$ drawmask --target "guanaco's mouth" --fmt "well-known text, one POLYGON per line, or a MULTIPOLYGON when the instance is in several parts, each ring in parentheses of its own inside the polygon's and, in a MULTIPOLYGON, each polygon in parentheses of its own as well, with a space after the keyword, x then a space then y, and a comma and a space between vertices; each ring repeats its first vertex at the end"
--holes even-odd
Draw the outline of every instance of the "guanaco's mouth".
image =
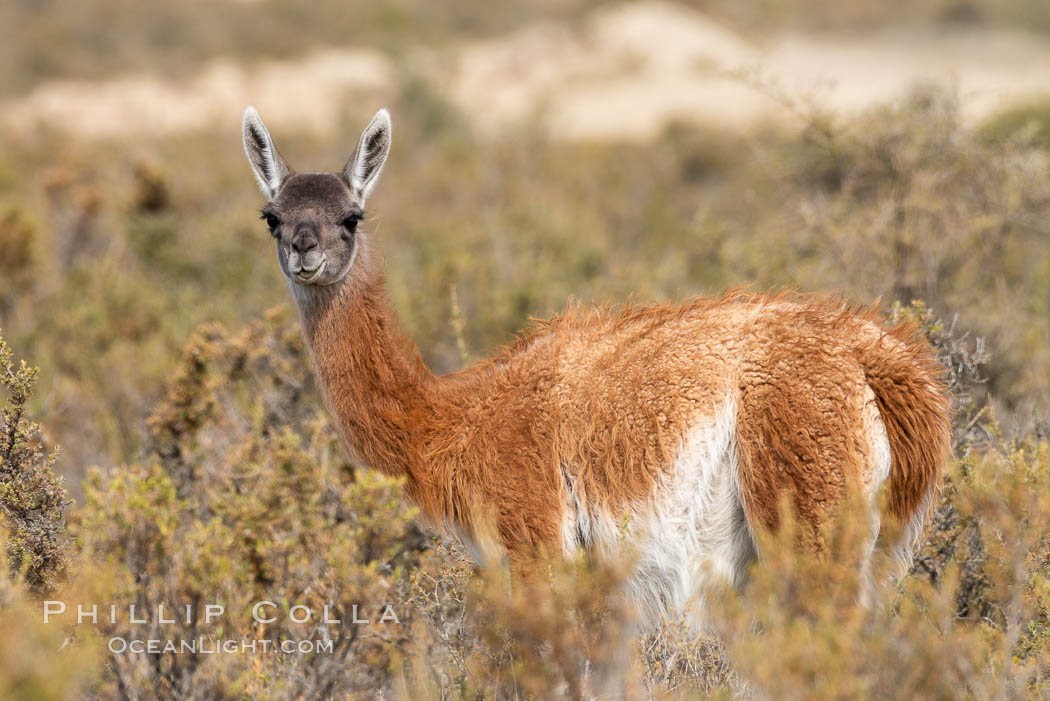
POLYGON ((326 268, 327 260, 325 257, 316 269, 312 271, 301 270, 293 274, 293 278, 297 283, 305 285, 311 284, 317 280, 322 274, 326 268))

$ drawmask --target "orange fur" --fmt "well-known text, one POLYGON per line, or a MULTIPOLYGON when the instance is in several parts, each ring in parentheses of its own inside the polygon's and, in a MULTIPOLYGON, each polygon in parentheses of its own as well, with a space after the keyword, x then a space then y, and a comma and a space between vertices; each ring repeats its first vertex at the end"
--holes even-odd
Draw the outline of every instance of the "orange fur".
POLYGON ((303 309, 303 323, 329 406, 353 454, 379 470, 406 477, 408 493, 428 517, 470 535, 478 524, 478 506, 492 509, 499 537, 513 558, 527 557, 539 548, 558 550, 567 477, 590 502, 615 515, 650 497, 659 478, 667 473, 687 431, 730 395, 738 396, 737 447, 744 504, 751 524, 775 528, 777 500, 786 489, 803 521, 818 526, 850 485, 862 483, 868 458, 860 423, 865 383, 873 389, 893 446, 890 513, 906 519, 916 512, 927 489, 938 481, 947 445, 947 401, 932 352, 910 327, 882 328, 876 310, 852 310, 833 297, 784 293, 770 296, 733 291, 720 298, 615 310, 574 306, 486 361, 449 376, 435 377, 425 367, 412 343, 400 332, 384 298, 382 275, 377 264, 363 254, 351 281, 318 297, 312 309, 303 309))

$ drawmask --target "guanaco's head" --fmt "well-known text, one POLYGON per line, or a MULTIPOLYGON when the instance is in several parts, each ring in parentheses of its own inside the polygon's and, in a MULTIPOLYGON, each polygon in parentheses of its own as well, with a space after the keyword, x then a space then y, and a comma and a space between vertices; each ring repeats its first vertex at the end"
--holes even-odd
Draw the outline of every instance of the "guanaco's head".
POLYGON ((243 141, 246 152, 261 190, 269 201, 261 212, 276 242, 279 263, 290 284, 304 286, 325 286, 341 281, 351 270, 360 245, 358 226, 364 215, 365 202, 376 182, 388 155, 391 142, 391 122, 387 110, 379 110, 362 134, 356 149, 340 173, 297 173, 290 168, 273 142, 268 131, 254 108, 248 107, 243 116, 243 141))

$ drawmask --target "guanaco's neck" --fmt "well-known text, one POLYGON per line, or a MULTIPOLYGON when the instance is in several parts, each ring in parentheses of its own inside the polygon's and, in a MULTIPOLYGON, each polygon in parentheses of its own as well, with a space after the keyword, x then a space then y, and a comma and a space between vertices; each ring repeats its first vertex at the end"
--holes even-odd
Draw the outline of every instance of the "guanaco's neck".
POLYGON ((415 346, 401 330, 386 300, 383 274, 378 263, 361 250, 351 272, 340 282, 326 287, 293 289, 299 308, 306 340, 310 348, 327 405, 352 452, 369 466, 391 475, 407 477, 410 491, 429 481, 421 451, 422 436, 433 415, 433 403, 437 390, 437 379, 423 363, 415 346))

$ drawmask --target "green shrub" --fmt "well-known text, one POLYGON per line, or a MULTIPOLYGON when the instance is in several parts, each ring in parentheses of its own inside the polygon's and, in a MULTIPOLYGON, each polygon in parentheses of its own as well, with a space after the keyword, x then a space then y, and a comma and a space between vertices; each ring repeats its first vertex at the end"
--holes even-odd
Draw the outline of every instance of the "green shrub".
POLYGON ((8 566, 11 573, 24 579, 29 590, 38 595, 48 594, 56 588, 65 576, 70 559, 71 543, 67 534, 64 513, 69 501, 62 480, 52 471, 57 452, 47 452, 41 442, 39 425, 30 418, 28 405, 39 370, 22 362, 15 364, 11 350, 0 335, 0 383, 7 396, 0 408, 0 514, 3 518, 3 526, 9 533, 6 550, 8 566))
POLYGON ((360 692, 388 683, 392 652, 409 637, 407 625, 377 622, 389 603, 396 614, 410 587, 406 572, 417 562, 422 542, 397 482, 349 468, 335 434, 309 388, 308 362, 295 326, 277 312, 233 336, 214 324, 202 329, 187 346, 183 362, 151 419, 150 451, 143 461, 115 470, 93 472, 85 484, 86 502, 76 526, 84 544, 84 575, 100 567, 115 577, 94 595, 98 599, 155 612, 158 603, 180 608, 190 603, 197 612, 193 621, 164 624, 153 614, 148 625, 132 626, 126 619, 99 627, 103 637, 173 640, 177 644, 199 637, 300 642, 332 642, 333 650, 305 655, 112 654, 100 691, 109 694, 120 688, 161 698, 280 698, 360 692), (316 616, 310 625, 295 623, 285 615, 265 625, 254 622, 251 608, 258 601, 272 601, 284 615, 295 605, 307 606, 316 616), (317 621, 326 605, 334 617, 348 623, 354 615, 373 620, 373 625, 320 626, 317 621), (223 616, 205 627, 197 619, 205 604, 224 605, 223 616))

